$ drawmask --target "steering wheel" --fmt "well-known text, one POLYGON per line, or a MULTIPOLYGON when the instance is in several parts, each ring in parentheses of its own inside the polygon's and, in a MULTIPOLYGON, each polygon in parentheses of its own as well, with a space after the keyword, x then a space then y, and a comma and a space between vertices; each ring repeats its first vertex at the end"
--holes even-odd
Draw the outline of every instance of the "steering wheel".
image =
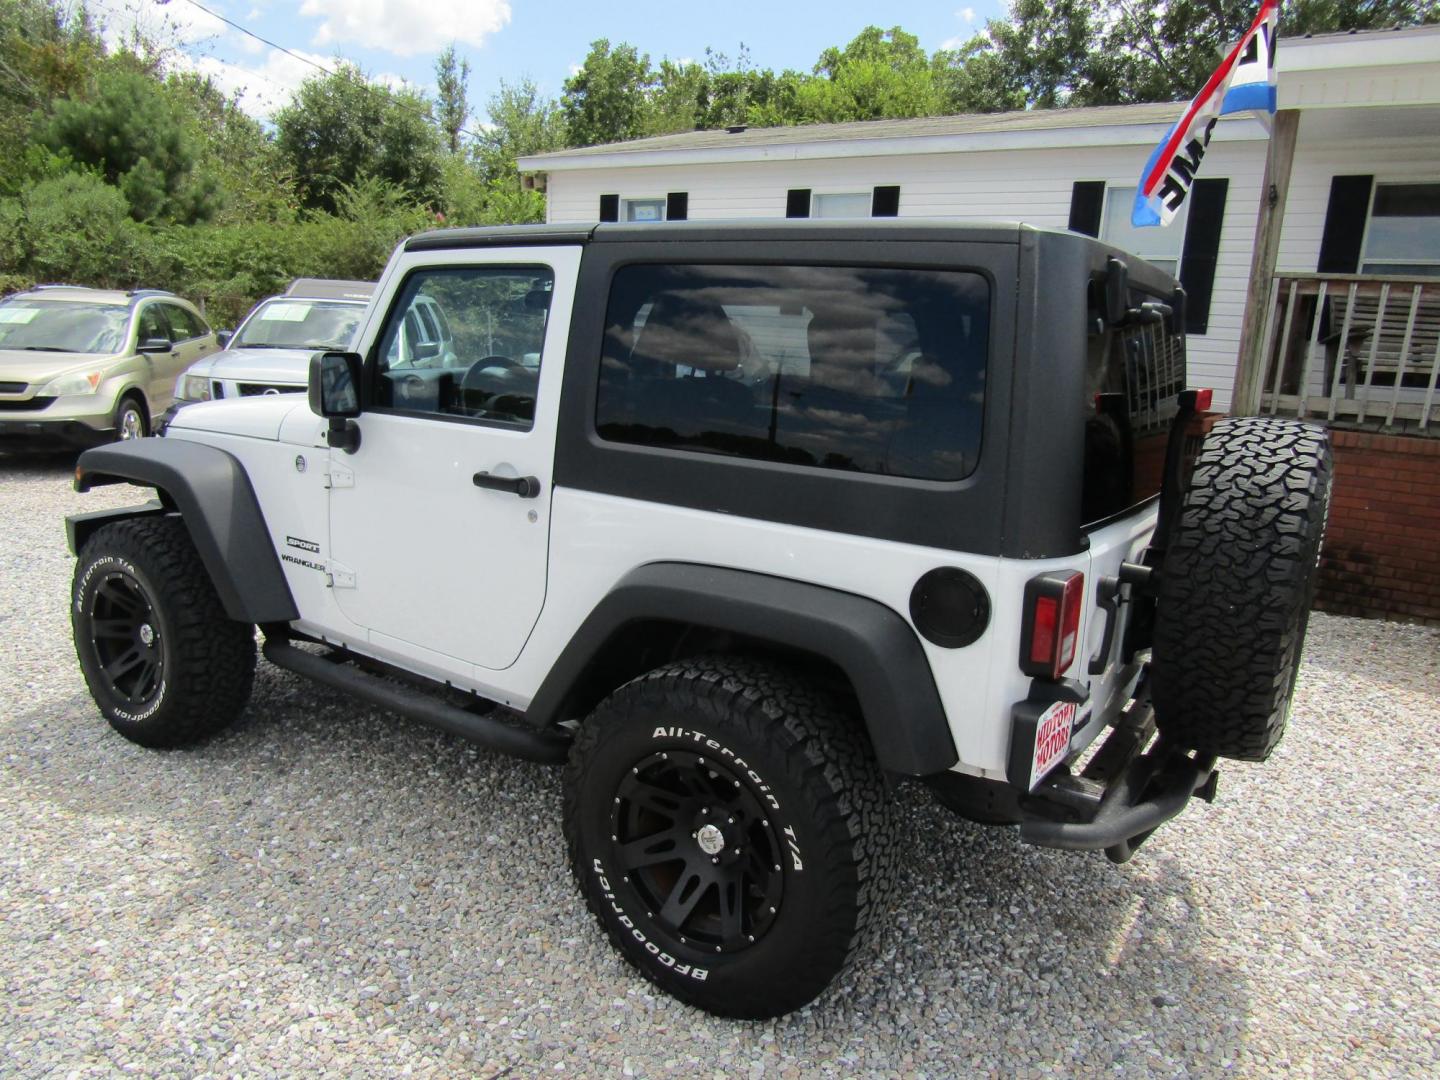
POLYGON ((476 361, 467 369, 466 378, 468 379, 471 374, 490 369, 500 369, 508 371, 528 372, 524 365, 506 356, 496 354, 484 357, 476 361))

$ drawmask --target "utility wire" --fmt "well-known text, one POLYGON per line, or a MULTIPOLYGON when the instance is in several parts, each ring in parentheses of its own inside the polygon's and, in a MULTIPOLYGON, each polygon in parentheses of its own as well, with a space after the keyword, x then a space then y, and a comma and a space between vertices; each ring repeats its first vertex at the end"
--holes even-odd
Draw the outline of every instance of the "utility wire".
MULTIPOLYGON (((237 22, 207 7, 195 0, 184 0, 191 6, 265 45, 304 63, 332 77, 336 77, 338 72, 304 55, 268 39, 237 22)), ((439 123, 428 110, 411 109, 412 113, 439 127, 439 123)), ((459 132, 479 141, 481 136, 477 133, 465 128, 457 128, 459 132)), ((402 108, 409 108, 409 104, 405 99, 392 97, 392 102, 402 108)), ((375 89, 369 81, 365 79, 365 86, 375 89)), ((159 0, 162 4, 166 0, 159 0)))

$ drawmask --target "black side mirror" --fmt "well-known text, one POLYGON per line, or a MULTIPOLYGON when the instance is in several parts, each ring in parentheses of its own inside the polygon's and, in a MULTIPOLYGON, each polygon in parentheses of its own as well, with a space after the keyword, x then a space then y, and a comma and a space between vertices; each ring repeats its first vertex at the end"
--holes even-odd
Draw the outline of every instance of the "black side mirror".
POLYGON ((362 359, 357 353, 325 352, 313 355, 310 362, 308 382, 308 397, 311 410, 319 416, 330 419, 345 419, 358 417, 361 412, 359 393, 362 359))
POLYGON ((230 329, 222 329, 215 332, 217 343, 221 349, 226 348, 233 337, 234 331, 230 329))
POLYGON ((416 342, 413 347, 412 351, 414 360, 425 360, 432 359, 440 355, 442 345, 438 342, 416 342))
POLYGON ((330 420, 326 435, 327 445, 353 454, 360 446, 360 427, 351 419, 360 415, 361 407, 359 392, 363 359, 358 354, 341 352, 316 353, 311 359, 308 383, 308 402, 313 412, 330 420))
POLYGON ((173 347, 172 342, 165 338, 154 337, 141 340, 137 348, 138 353, 149 354, 159 354, 171 352, 173 347))

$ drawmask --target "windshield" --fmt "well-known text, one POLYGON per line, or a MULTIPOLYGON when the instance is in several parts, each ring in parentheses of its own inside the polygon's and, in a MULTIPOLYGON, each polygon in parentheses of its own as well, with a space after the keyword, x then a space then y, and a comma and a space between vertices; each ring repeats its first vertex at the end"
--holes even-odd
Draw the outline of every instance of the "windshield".
POLYGON ((106 354, 120 352, 124 346, 130 310, 124 306, 24 299, 11 299, 0 303, 0 349, 32 351, 106 354))
POLYGON ((353 303, 275 298, 265 302, 247 321, 231 344, 230 348, 277 348, 344 349, 350 345, 365 309, 363 305, 353 303))

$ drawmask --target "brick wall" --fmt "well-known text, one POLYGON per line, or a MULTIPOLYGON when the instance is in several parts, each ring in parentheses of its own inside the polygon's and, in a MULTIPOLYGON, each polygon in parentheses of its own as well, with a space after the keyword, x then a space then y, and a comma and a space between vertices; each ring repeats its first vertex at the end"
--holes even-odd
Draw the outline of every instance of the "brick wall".
POLYGON ((1335 479, 1327 538, 1321 562, 1317 609, 1339 613, 1440 625, 1440 439, 1336 430, 1331 432, 1335 458, 1335 479))

